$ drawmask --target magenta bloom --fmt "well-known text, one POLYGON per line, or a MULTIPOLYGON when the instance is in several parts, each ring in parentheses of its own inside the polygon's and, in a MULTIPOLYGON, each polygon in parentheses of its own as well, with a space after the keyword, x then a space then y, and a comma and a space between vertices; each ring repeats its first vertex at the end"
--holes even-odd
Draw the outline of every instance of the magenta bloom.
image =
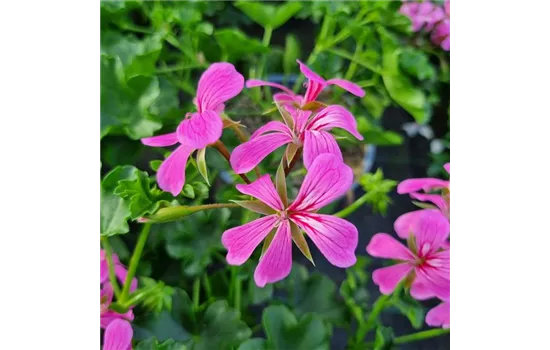
POLYGON ((260 86, 269 86, 281 89, 285 93, 278 93, 274 95, 274 99, 278 102, 285 104, 293 104, 301 108, 311 102, 314 102, 324 88, 330 85, 336 85, 359 97, 363 97, 365 94, 364 90, 356 84, 346 80, 337 78, 326 80, 324 79, 299 60, 297 60, 301 71, 308 80, 305 96, 298 95, 288 88, 280 84, 259 80, 253 79, 246 81, 246 87, 248 88, 260 86))
POLYGON ((171 193, 176 197, 181 191, 185 183, 185 169, 187 161, 193 151, 204 148, 208 145, 217 142, 221 136, 223 128, 223 122, 219 114, 223 111, 225 102, 239 94, 244 86, 244 77, 229 63, 213 63, 201 76, 198 86, 197 95, 194 101, 198 111, 187 115, 187 119, 182 121, 175 132, 141 139, 142 143, 149 146, 158 147, 172 146, 178 143, 180 144, 160 166, 157 173, 157 181, 161 189, 171 193))
MULTIPOLYGON (((397 188, 397 193, 402 194, 409 194, 414 199, 424 202, 431 202, 437 207, 446 218, 450 219, 450 181, 433 178, 417 178, 415 179, 408 179, 401 182, 397 188), (441 194, 421 193, 420 191, 430 192, 433 191, 441 191, 441 194)), ((417 211, 405 214, 396 220, 395 224, 398 234, 404 229, 396 227, 398 226, 406 225, 414 220, 423 210, 417 211)), ((444 165, 445 170, 450 174, 450 162, 444 165)))
POLYGON ((103 350, 132 350, 132 345, 131 343, 133 335, 133 331, 131 326, 129 322, 119 319, 112 322, 106 329, 104 336, 104 341, 103 350))
POLYGON ((228 230, 223 233, 222 242, 228 251, 226 258, 230 265, 241 265, 248 260, 257 246, 276 228, 276 232, 269 246, 260 260, 254 274, 255 283, 260 287, 283 279, 290 273, 292 262, 292 240, 291 225, 297 225, 313 242, 324 256, 335 266, 345 268, 356 263, 355 250, 358 243, 358 232, 355 226, 349 222, 335 216, 315 213, 321 208, 344 194, 352 186, 353 176, 351 168, 343 163, 338 157, 332 154, 321 154, 313 162, 293 203, 285 205, 268 175, 264 175, 250 184, 237 184, 237 189, 242 193, 256 198, 266 204, 266 210, 261 212, 267 216, 228 230))
POLYGON ((326 153, 334 154, 339 160, 343 160, 342 154, 336 140, 328 131, 334 128, 341 128, 349 132, 359 140, 363 140, 362 135, 358 132, 356 120, 350 112, 338 105, 331 105, 314 114, 310 111, 304 111, 290 107, 281 107, 289 110, 293 120, 293 125, 288 125, 278 121, 272 121, 261 127, 251 136, 250 140, 236 147, 231 154, 230 163, 236 174, 248 173, 272 152, 283 145, 292 143, 297 146, 303 146, 303 156, 304 166, 308 169, 314 160, 319 154, 326 153))
POLYGON ((100 328, 106 328, 114 321, 119 319, 123 319, 131 322, 134 318, 133 311, 129 309, 124 315, 108 309, 113 299, 113 289, 110 283, 105 283, 102 287, 100 295, 100 328))
POLYGON ((425 320, 428 325, 434 327, 450 328, 450 302, 442 302, 442 303, 430 310, 427 314, 425 320))
POLYGON ((407 277, 413 278, 415 283, 419 283, 436 296, 443 300, 449 300, 450 296, 450 249, 444 249, 450 230, 450 223, 441 215, 426 211, 413 229, 413 233, 409 249, 386 233, 379 233, 373 236, 367 247, 367 252, 374 257, 393 259, 399 261, 397 264, 375 270, 372 276, 374 283, 378 285, 382 294, 391 294, 399 282, 407 277))
POLYGON ((436 25, 431 34, 431 39, 433 43, 440 46, 443 50, 450 51, 450 1, 446 0, 444 4, 445 18, 440 22, 436 25))
MULTIPOLYGON (((102 248, 100 251, 100 283, 102 284, 108 282, 109 278, 108 263, 106 257, 105 252, 102 248)), ((120 283, 124 284, 127 274, 127 270, 123 264, 119 260, 118 256, 115 254, 113 254, 113 259, 115 274, 120 283)), ((137 288, 137 280, 138 279, 134 278, 131 283, 130 290, 133 291, 137 288)))
POLYGON ((442 9, 429 1, 425 1, 423 2, 409 2, 403 3, 400 9, 400 13, 408 17, 412 23, 412 30, 416 32, 421 30, 430 31, 434 28, 435 24, 444 19, 444 13, 442 9))

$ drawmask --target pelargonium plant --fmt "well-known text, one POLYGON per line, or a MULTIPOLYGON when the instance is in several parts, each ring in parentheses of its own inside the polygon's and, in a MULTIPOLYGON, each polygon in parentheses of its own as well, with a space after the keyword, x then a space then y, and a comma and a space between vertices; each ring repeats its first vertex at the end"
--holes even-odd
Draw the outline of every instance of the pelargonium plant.
MULTIPOLYGON (((387 306, 403 307, 404 289, 416 300, 436 298, 441 302, 424 317, 429 326, 448 328, 450 324, 450 226, 449 181, 434 179, 410 179, 399 184, 398 191, 424 203, 423 209, 402 216, 394 223, 397 236, 406 241, 406 246, 388 233, 377 233, 365 249, 372 257, 396 260, 395 264, 375 270, 371 278, 383 294, 373 308, 361 299, 359 286, 365 283, 365 260, 357 256, 360 231, 356 226, 345 218, 374 196, 381 200, 393 184, 380 181, 379 173, 360 181, 369 192, 336 213, 330 204, 340 203, 355 181, 353 170, 346 163, 338 140, 332 133, 335 128, 350 133, 351 139, 363 140, 353 114, 341 104, 328 105, 318 100, 321 90, 336 85, 359 97, 365 94, 362 88, 352 82, 337 78, 325 80, 298 60, 301 71, 308 80, 305 96, 298 95, 284 86, 252 79, 247 81, 230 62, 212 63, 200 77, 194 101, 196 111, 187 111, 174 132, 140 139, 144 145, 156 148, 175 147, 156 167, 156 186, 151 187, 149 177, 130 168, 116 168, 102 181, 102 191, 113 188, 117 197, 108 197, 138 225, 143 225, 127 268, 115 253, 108 237, 103 237, 100 264, 100 326, 104 330, 103 349, 164 349, 177 344, 190 349, 309 349, 328 348, 328 323, 332 316, 325 318, 304 311, 299 320, 284 306, 270 305, 262 314, 265 338, 250 338, 254 331, 239 317, 242 310, 241 280, 251 279, 247 293, 269 293, 287 283, 297 289, 296 278, 308 278, 295 262, 299 258, 291 253, 295 244, 308 261, 314 262, 310 241, 331 265, 346 270, 347 279, 340 289, 345 302, 331 314, 350 314, 350 329, 358 329, 348 344, 352 348, 378 348, 382 344, 397 344, 444 334, 446 330, 396 337, 388 336, 376 317, 387 306), (168 222, 184 224, 194 216, 221 210, 231 216, 229 209, 243 214, 238 222, 230 221, 218 241, 202 246, 187 247, 185 239, 167 251, 173 255, 194 253, 192 249, 214 249, 220 243, 226 251, 225 256, 218 254, 219 263, 232 266, 229 298, 235 311, 218 297, 224 290, 214 290, 210 273, 205 270, 192 283, 192 302, 185 291, 148 278, 136 279, 140 260, 148 244, 153 244, 168 222), (272 97, 279 115, 260 126, 249 136, 243 124, 228 117, 225 112, 226 104, 239 95, 245 87, 252 88, 261 85, 274 87, 284 91, 272 97), (210 171, 216 153, 221 155, 227 170, 234 172, 232 188, 225 202, 181 206, 183 196, 190 196, 189 174, 199 172, 208 186, 216 179, 210 171), (178 339, 144 338, 143 327, 154 321, 147 313, 181 312, 174 320, 187 325, 194 336, 176 335, 178 339), (242 142, 230 151, 223 141, 225 130, 233 130, 242 142), (278 166, 274 173, 262 173, 262 163, 275 159, 278 166), (301 180, 296 189, 288 179, 291 175, 301 180), (370 332, 375 332, 374 343, 367 342, 370 332), (211 158, 206 156, 208 148, 214 151, 211 158), (149 237, 150 231, 155 231, 157 238, 149 237), (434 190, 443 192, 439 194, 426 193, 434 190)), ((311 277, 312 288, 294 311, 306 306, 308 297, 328 289, 311 277)), ((333 295, 320 299, 320 303, 333 303, 337 299, 333 295)), ((201 267, 193 264, 186 273, 193 274, 201 267)), ((213 232, 190 232, 207 236, 213 232)), ((221 221, 214 224, 213 231, 222 225, 221 221)), ((295 297, 301 292, 292 288, 295 297)))

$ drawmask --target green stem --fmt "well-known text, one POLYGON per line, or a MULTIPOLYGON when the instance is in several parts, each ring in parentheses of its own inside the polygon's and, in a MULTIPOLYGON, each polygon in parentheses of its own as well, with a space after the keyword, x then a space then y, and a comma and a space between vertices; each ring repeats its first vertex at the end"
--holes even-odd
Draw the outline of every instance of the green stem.
POLYGON ((363 341, 369 330, 373 328, 376 322, 377 317, 384 308, 385 305, 389 298, 389 295, 381 295, 376 301, 373 306, 373 309, 368 318, 366 322, 361 325, 357 333, 356 340, 357 343, 363 342, 363 341))
MULTIPOLYGON (((264 35, 262 40, 262 44, 266 47, 270 47, 269 46, 271 40, 273 29, 269 26, 264 28, 264 35)), ((265 54, 264 54, 261 60, 259 69, 257 73, 259 79, 263 79, 265 74, 266 65, 267 61, 268 53, 267 53, 265 54)), ((268 86, 264 87, 264 93, 268 101, 271 101, 271 96, 270 91, 268 86)))
POLYGON ((204 286, 207 296, 207 298, 211 298, 212 296, 212 291, 210 282, 209 278, 207 274, 204 274, 203 277, 204 286))
POLYGON ((153 223, 161 223, 178 220, 179 219, 199 211, 222 208, 236 208, 240 205, 233 203, 215 203, 213 204, 209 204, 194 206, 180 206, 168 207, 160 209, 154 214, 146 218, 141 219, 142 222, 153 223))
POLYGON ((119 300, 121 296, 121 291, 117 280, 115 275, 114 266, 112 255, 112 250, 109 242, 107 237, 101 237, 101 242, 105 250, 108 267, 109 275, 109 279, 114 291, 117 300, 119 300))
POLYGON ((393 341, 394 344, 402 344, 415 341, 427 339, 438 336, 448 334, 450 333, 450 329, 432 329, 430 330, 422 331, 404 336, 396 337, 393 341))
POLYGON ((134 278, 145 245, 151 228, 151 223, 145 223, 140 233, 129 264, 128 271, 125 282, 123 288, 120 302, 123 303, 128 297, 132 279, 134 278))
POLYGON ((369 198, 370 194, 371 193, 366 193, 360 197, 350 205, 349 206, 334 214, 336 216, 341 218, 345 218, 346 217, 355 211, 367 202, 369 198))
POLYGON ((231 269, 231 283, 232 287, 231 290, 233 291, 233 295, 234 308, 240 311, 241 305, 241 295, 242 287, 241 282, 238 275, 239 271, 239 267, 237 266, 232 266, 231 269))
POLYGON ((353 56, 354 59, 349 66, 347 71, 344 77, 344 79, 348 80, 352 80, 353 76, 354 75, 357 68, 357 60, 358 60, 363 48, 364 40, 365 36, 361 36, 361 38, 357 40, 356 45, 356 47, 353 56))
POLYGON ((193 307, 196 311, 198 309, 200 302, 200 286, 201 280, 200 282, 200 277, 196 277, 193 284, 193 293, 192 295, 193 307))

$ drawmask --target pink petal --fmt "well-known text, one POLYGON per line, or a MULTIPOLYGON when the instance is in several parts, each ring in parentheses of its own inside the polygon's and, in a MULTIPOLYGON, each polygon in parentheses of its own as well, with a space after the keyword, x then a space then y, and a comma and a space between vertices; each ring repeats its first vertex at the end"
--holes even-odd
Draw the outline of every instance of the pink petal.
POLYGON ((312 119, 307 127, 310 130, 321 130, 328 131, 335 127, 344 129, 350 133, 359 140, 363 140, 363 136, 357 131, 357 123, 353 115, 343 107, 338 105, 332 105, 325 108, 321 111, 312 119))
POLYGON ((449 187, 449 181, 439 179, 435 178, 416 178, 405 180, 398 184, 397 191, 400 194, 404 194, 408 193, 415 192, 422 190, 427 192, 432 190, 449 187))
POLYGON ((100 263, 100 282, 101 284, 106 282, 109 278, 108 264, 106 260, 101 260, 100 263))
POLYGON ((418 217, 415 226, 413 229, 416 239, 416 244, 418 255, 422 257, 425 257, 439 250, 443 244, 448 239, 450 232, 450 223, 447 218, 436 211, 432 210, 425 210, 418 217))
POLYGON ((213 111, 205 111, 201 113, 193 113, 189 119, 186 119, 179 124, 177 131, 178 138, 181 144, 186 144, 195 149, 201 149, 219 140, 222 134, 223 128, 223 122, 219 115, 213 111))
POLYGON ((302 101, 302 105, 315 101, 319 95, 326 86, 326 84, 325 83, 321 83, 314 80, 309 80, 307 84, 307 89, 302 101))
POLYGON ((173 196, 177 196, 182 191, 185 181, 185 171, 187 160, 192 152, 194 150, 186 145, 181 145, 172 152, 168 158, 166 158, 157 171, 157 181, 160 188, 165 191, 170 192, 173 196))
POLYGON ((417 200, 425 202, 427 201, 432 203, 436 205, 443 213, 445 215, 448 217, 449 211, 449 209, 445 200, 442 195, 432 194, 414 193, 410 193, 410 197, 417 200))
POLYGON ((253 79, 251 79, 246 81, 246 87, 249 88, 261 86, 267 86, 274 87, 286 92, 287 94, 291 96, 295 95, 293 91, 286 87, 280 84, 271 82, 253 79))
POLYGON ((260 260, 254 274, 254 279, 258 287, 263 287, 268 283, 273 283, 281 280, 288 276, 291 270, 292 264, 292 246, 290 226, 288 220, 283 220, 280 225, 272 241, 267 250, 260 260))
POLYGON ((356 227, 346 220, 330 215, 307 213, 297 213, 291 215, 291 219, 304 231, 330 263, 338 267, 345 268, 349 267, 355 264, 356 260, 355 252, 358 242, 358 232, 356 227))
POLYGON ((427 314, 425 319, 427 324, 430 326, 435 327, 450 328, 450 302, 444 302, 430 310, 427 314))
POLYGON ((310 117, 312 113, 311 111, 306 111, 287 106, 287 109, 291 115, 294 121, 296 134, 297 133, 302 133, 305 128, 310 117))
POLYGON ((114 292, 112 285, 109 283, 105 283, 102 287, 100 291, 100 303, 102 307, 102 308, 107 309, 111 303, 113 298, 114 292))
POLYGON ((450 49, 450 36, 447 36, 441 43, 440 47, 446 51, 449 51, 450 49))
POLYGON ((269 215, 248 223, 225 231, 222 236, 222 243, 228 251, 226 258, 229 265, 240 265, 248 260, 259 243, 261 243, 270 232, 278 221, 278 217, 275 215, 269 215))
POLYGON ((325 153, 335 154, 339 160, 343 162, 343 157, 340 149, 334 137, 326 131, 306 130, 303 147, 303 159, 305 168, 308 169, 318 155, 325 153))
POLYGON ((300 104, 302 100, 302 96, 294 94, 279 93, 275 93, 273 96, 274 101, 278 103, 287 105, 291 105, 294 103, 300 104))
POLYGON ((279 211, 283 209, 283 204, 279 195, 273 183, 269 174, 265 174, 253 182, 249 184, 237 184, 236 187, 237 190, 244 194, 252 196, 258 199, 268 205, 272 208, 279 211))
MULTIPOLYGON (((126 268, 123 266, 118 264, 116 265, 115 266, 115 274, 121 285, 123 285, 125 282, 128 272, 126 268)), ((131 282, 130 287, 130 292, 136 291, 137 287, 137 279, 134 277, 131 282)))
POLYGON ((314 81, 318 83, 325 84, 325 79, 324 79, 316 73, 312 71, 309 67, 299 60, 297 60, 298 63, 301 71, 304 76, 310 80, 314 81))
POLYGON ((126 350, 131 349, 131 342, 133 335, 133 331, 131 326, 129 322, 120 319, 118 320, 114 320, 107 328, 105 332, 104 339, 104 343, 103 350, 126 350))
POLYGON ((297 196, 295 200, 289 208, 289 210, 300 211, 314 211, 333 201, 343 195, 351 186, 353 182, 353 172, 351 168, 344 163, 334 154, 325 153, 317 156, 310 166, 297 196))
POLYGON ((387 295, 392 293, 399 282, 406 277, 411 270, 413 266, 408 263, 402 263, 382 268, 373 271, 372 276, 373 282, 378 285, 381 293, 387 295))
POLYGON ((444 168, 450 175, 450 163, 446 163, 444 166, 444 168))
POLYGON ((240 174, 249 172, 261 162, 267 156, 278 148, 288 143, 292 142, 292 138, 287 134, 277 132, 256 137, 236 147, 231 154, 230 161, 232 167, 236 174, 240 174))
POLYGON ((126 313, 122 314, 117 313, 111 310, 107 310, 109 311, 103 312, 100 316, 100 327, 104 329, 108 327, 113 321, 118 320, 123 320, 132 321, 134 320, 134 316, 132 310, 127 311, 126 313))
POLYGON ((175 132, 146 138, 142 138, 141 141, 144 145, 155 147, 164 147, 174 145, 178 142, 177 134, 178 133, 175 132))
POLYGON ((397 218, 397 219, 394 223, 394 229, 398 236, 403 239, 407 239, 412 231, 414 235, 414 230, 421 217, 422 217, 424 212, 431 211, 435 213, 444 217, 444 215, 440 210, 434 209, 422 209, 410 212, 404 214, 397 218))
POLYGON ((331 79, 326 82, 329 85, 336 85, 349 92, 359 97, 364 97, 365 95, 365 91, 358 85, 354 83, 347 80, 334 78, 336 79, 331 79))
POLYGON ((253 139, 268 132, 278 132, 289 135, 291 138, 292 136, 292 131, 284 123, 277 121, 271 121, 256 130, 251 136, 250 138, 253 139))
POLYGON ((444 6, 445 14, 448 16, 450 16, 450 2, 451 1, 447 0, 444 2, 444 6))
POLYGON ((199 113, 209 110, 214 110, 219 109, 219 105, 238 95, 242 90, 244 86, 244 78, 241 74, 237 72, 235 68, 231 63, 214 63, 203 73, 199 81, 196 100, 197 106, 199 113))
POLYGON ((450 253, 448 250, 435 253, 426 260, 427 261, 419 266, 415 267, 416 279, 435 295, 440 299, 446 301, 450 300, 450 253))
POLYGON ((407 261, 414 261, 415 257, 410 250, 387 233, 376 233, 371 239, 366 249, 366 250, 371 256, 381 258, 391 259, 407 261))
POLYGON ((410 290, 410 294, 414 299, 419 300, 426 300, 435 297, 435 294, 424 285, 416 279, 415 279, 412 284, 410 290))
POLYGON ((414 2, 409 2, 411 3, 403 3, 399 11, 402 14, 409 17, 410 17, 417 13, 416 12, 418 8, 418 3, 414 2))

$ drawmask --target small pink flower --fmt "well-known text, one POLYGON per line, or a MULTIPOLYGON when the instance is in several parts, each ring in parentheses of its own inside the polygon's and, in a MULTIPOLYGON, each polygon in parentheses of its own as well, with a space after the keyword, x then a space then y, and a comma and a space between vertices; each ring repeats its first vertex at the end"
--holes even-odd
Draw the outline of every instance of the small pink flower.
POLYGON ((408 17, 412 23, 412 30, 415 32, 419 31, 423 29, 428 32, 432 30, 437 22, 441 21, 445 17, 443 9, 435 5, 429 1, 425 1, 423 2, 408 2, 403 4, 400 9, 400 13, 408 17))
POLYGON ((400 262, 392 266, 381 268, 374 271, 372 276, 374 283, 378 285, 382 294, 391 294, 399 282, 408 276, 414 279, 414 282, 419 283, 436 296, 443 300, 448 300, 450 296, 450 250, 443 248, 449 236, 450 226, 448 221, 441 215, 426 210, 413 229, 414 234, 409 241, 410 245, 409 249, 386 233, 379 233, 373 236, 367 247, 367 252, 374 257, 393 259, 400 262))
POLYGON ((124 320, 118 319, 112 322, 106 329, 104 336, 104 341, 103 350, 132 350, 132 344, 133 330, 129 322, 124 320))
POLYGON ((355 252, 358 242, 358 232, 355 226, 346 220, 331 215, 317 214, 319 209, 343 195, 352 186, 353 176, 351 168, 343 163, 338 157, 332 154, 321 154, 312 163, 296 198, 292 204, 284 205, 268 174, 247 185, 240 184, 235 187, 242 193, 257 198, 271 208, 271 214, 243 225, 228 230, 223 233, 222 242, 228 251, 227 262, 232 265, 240 265, 246 262, 257 247, 273 229, 277 229, 272 241, 259 262, 254 274, 255 283, 260 287, 283 279, 290 273, 292 262, 292 248, 291 223, 296 224, 313 242, 324 256, 335 266, 345 268, 353 265, 356 261, 355 252))
POLYGON ((217 142, 221 136, 223 128, 223 122, 219 114, 223 111, 225 102, 239 94, 244 87, 244 77, 229 63, 213 63, 201 76, 198 86, 197 95, 194 101, 198 112, 189 114, 187 119, 182 121, 175 132, 141 139, 142 144, 155 147, 165 147, 180 144, 160 166, 157 172, 157 181, 161 189, 171 193, 176 197, 181 191, 185 183, 185 169, 187 161, 193 151, 204 148, 208 145, 217 142))
POLYGON ((298 95, 286 87, 279 84, 253 79, 246 81, 246 87, 248 88, 260 86, 269 86, 281 89, 285 93, 279 93, 274 95, 274 99, 278 102, 285 104, 295 104, 299 107, 303 107, 309 103, 315 101, 323 89, 329 85, 336 85, 359 97, 363 97, 365 94, 364 90, 356 84, 346 80, 335 78, 326 80, 320 76, 299 60, 297 60, 301 71, 308 80, 305 96, 298 95))
POLYGON ((447 18, 437 24, 431 34, 431 39, 433 43, 439 46, 446 51, 450 51, 450 20, 451 19, 447 18))
MULTIPOLYGON (((100 255, 100 284, 108 283, 109 277, 108 263, 106 258, 105 251, 101 248, 100 255)), ((117 255, 113 254, 114 271, 117 278, 120 283, 124 284, 127 274, 127 270, 123 264, 120 261, 117 255)), ((130 287, 131 292, 137 289, 137 279, 133 277, 130 287)))
POLYGON ((293 125, 288 125, 278 121, 272 121, 261 127, 251 136, 250 140, 236 147, 231 154, 230 162, 233 169, 237 174, 248 173, 272 152, 283 145, 292 143, 297 146, 303 146, 304 165, 307 169, 318 155, 324 153, 334 154, 342 162, 343 157, 335 138, 328 131, 334 128, 341 128, 349 132, 359 140, 363 140, 362 135, 358 132, 356 120, 350 112, 338 105, 331 105, 314 114, 310 111, 303 111, 289 106, 281 108, 287 109, 293 118, 293 125))
POLYGON ((110 283, 107 283, 102 286, 100 296, 100 327, 104 328, 108 327, 111 322, 118 319, 124 319, 130 321, 134 320, 134 316, 132 310, 128 310, 126 313, 122 314, 116 312, 109 309, 110 304, 112 303, 113 297, 113 288, 110 283))
MULTIPOLYGON (((409 194, 414 199, 425 202, 427 201, 436 205, 446 218, 450 219, 450 181, 433 178, 417 178, 413 179, 407 179, 398 184, 397 193, 402 194, 409 194), (432 192, 430 191, 442 191, 442 194, 422 193, 418 191, 432 192)), ((450 174, 450 162, 444 165, 445 170, 450 174)), ((404 214, 406 215, 418 215, 412 213, 418 213, 421 211, 404 214)), ((412 219, 412 217, 408 217, 407 220, 412 219)), ((396 222, 400 220, 401 216, 396 222)))

